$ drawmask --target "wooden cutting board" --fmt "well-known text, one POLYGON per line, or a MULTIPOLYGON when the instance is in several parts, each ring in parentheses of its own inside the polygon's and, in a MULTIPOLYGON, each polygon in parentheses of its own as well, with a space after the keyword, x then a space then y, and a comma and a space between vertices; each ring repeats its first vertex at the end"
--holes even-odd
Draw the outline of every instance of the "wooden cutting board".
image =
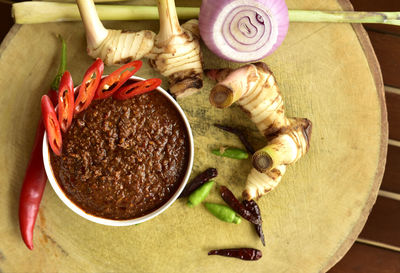
MULTIPOLYGON (((86 54, 83 28, 81 22, 14 26, 0 47, 0 209, 2 216, 0 223, 0 272, 325 272, 343 256, 357 237, 375 200, 384 170, 387 141, 387 118, 380 69, 365 31, 358 25, 317 23, 313 24, 292 23, 284 44, 265 61, 274 72, 280 85, 289 115, 309 118, 314 125, 310 152, 302 159, 290 168, 278 188, 260 200, 267 245, 263 247, 250 224, 245 221, 238 225, 221 222, 208 213, 202 205, 193 209, 187 207, 184 200, 179 200, 160 216, 137 226, 125 227, 108 227, 86 221, 67 208, 58 198, 50 186, 46 188, 34 234, 35 251, 29 251, 20 238, 17 213, 20 188, 31 150, 40 110, 39 103, 41 95, 45 93, 55 73, 59 57, 59 45, 55 34, 60 34, 66 39, 68 47, 68 67, 76 82, 80 81, 85 70, 92 61, 86 54), (256 262, 247 262, 235 259, 206 255, 211 248, 254 247, 263 250, 263 258, 256 262)), ((212 127, 214 122, 247 127, 256 146, 260 147, 265 142, 254 126, 237 107, 221 110, 210 107, 207 96, 214 83, 206 79, 203 90, 197 94, 179 101, 189 117, 195 135, 195 159, 193 175, 211 166, 219 169, 218 184, 228 186, 239 196, 250 168, 250 161, 238 161, 218 158, 209 153, 209 149, 223 145, 241 146, 237 139, 212 127)), ((351 9, 351 5, 345 0, 287 0, 290 9, 315 9, 328 10, 351 9)), ((150 29, 157 31, 159 22, 110 22, 105 25, 110 28, 124 28, 133 30, 150 29)), ((205 68, 237 66, 218 59, 203 46, 205 68)), ((144 77, 158 76, 146 64, 137 75, 144 77)), ((206 200, 223 203, 215 188, 206 200)))

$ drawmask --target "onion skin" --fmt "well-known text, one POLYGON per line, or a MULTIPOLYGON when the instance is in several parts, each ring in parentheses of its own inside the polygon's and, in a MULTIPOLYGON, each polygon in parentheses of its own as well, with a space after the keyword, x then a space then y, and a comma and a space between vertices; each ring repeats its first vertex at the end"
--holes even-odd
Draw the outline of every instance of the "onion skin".
POLYGON ((289 16, 286 4, 284 0, 226 0, 217 1, 203 0, 200 10, 199 19, 199 25, 201 37, 209 49, 221 58, 231 61, 238 62, 253 62, 264 58, 276 50, 282 43, 287 34, 289 23, 289 16))

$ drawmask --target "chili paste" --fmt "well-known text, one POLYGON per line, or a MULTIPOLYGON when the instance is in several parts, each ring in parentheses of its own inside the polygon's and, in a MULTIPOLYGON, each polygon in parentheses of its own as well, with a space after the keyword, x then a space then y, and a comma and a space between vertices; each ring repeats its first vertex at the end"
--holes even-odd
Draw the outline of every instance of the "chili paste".
POLYGON ((63 134, 63 148, 61 157, 56 156, 51 152, 51 162, 54 174, 59 184, 68 198, 87 213, 97 216, 110 219, 130 219, 139 217, 157 209, 170 199, 181 183, 188 164, 189 143, 187 130, 181 116, 173 104, 163 95, 156 90, 145 94, 139 95, 127 100, 115 100, 111 98, 93 101, 89 108, 75 117, 71 126, 67 132, 63 134))

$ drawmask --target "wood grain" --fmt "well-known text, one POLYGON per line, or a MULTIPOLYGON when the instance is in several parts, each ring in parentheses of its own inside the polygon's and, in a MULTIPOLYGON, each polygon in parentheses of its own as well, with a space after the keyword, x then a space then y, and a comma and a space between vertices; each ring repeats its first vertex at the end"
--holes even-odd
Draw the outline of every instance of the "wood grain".
POLYGON ((376 11, 399 11, 399 2, 396 0, 382 0, 378 1, 362 0, 351 0, 351 2, 355 10, 376 11))
POLYGON ((379 61, 384 77, 384 81, 386 85, 388 85, 400 88, 400 78, 398 74, 400 69, 400 36, 390 34, 380 33, 373 31, 369 31, 368 33, 374 48, 376 54, 379 59, 379 61))
MULTIPOLYGON (((382 0, 378 1, 362 0, 351 0, 355 10, 360 11, 400 11, 400 3, 396 0, 382 0)), ((390 33, 400 35, 400 26, 387 25, 381 24, 366 24, 365 26, 368 31, 375 31, 379 32, 390 33)))
POLYGON ((385 97, 386 95, 386 100, 388 113, 389 129, 389 138, 396 140, 400 140, 400 92, 398 93, 386 92, 385 97))
POLYGON ((389 273, 400 272, 400 263, 399 254, 395 252, 371 246, 366 245, 359 243, 355 243, 345 257, 328 272, 331 273, 389 273))
POLYGON ((400 147, 389 145, 388 150, 387 159, 387 163, 383 180, 381 187, 381 189, 397 193, 400 193, 400 170, 399 166, 400 158, 400 147))
POLYGON ((11 17, 11 6, 10 4, 0 3, 0 42, 4 38, 13 24, 14 23, 11 17))
MULTIPOLYGON (((366 32, 362 25, 358 24, 353 24, 352 26, 356 33, 362 48, 366 56, 370 70, 376 86, 380 103, 381 117, 381 124, 383 124, 382 131, 383 135, 380 141, 380 146, 381 148, 379 156, 379 160, 384 163, 379 167, 375 177, 376 190, 378 190, 379 186, 383 176, 386 159, 388 131, 387 116, 387 111, 385 103, 382 75, 378 61, 366 32)), ((327 271, 339 260, 343 257, 345 253, 349 250, 355 239, 361 231, 364 225, 370 211, 365 207, 356 225, 355 224, 346 240, 337 251, 335 255, 332 257, 321 271, 327 271), (350 238, 354 235, 354 239, 350 238)), ((353 11, 353 5, 348 1, 344 0, 340 2, 343 10, 353 11)), ((376 199, 372 194, 367 202, 373 205, 376 199)))
MULTIPOLYGON (((53 271, 73 272, 102 271, 176 272, 177 268, 190 272, 312 272, 325 271, 344 255, 359 233, 374 202, 382 176, 387 143, 387 126, 382 84, 379 78, 379 70, 368 40, 360 27, 340 24, 292 24, 283 46, 266 61, 274 72, 280 85, 289 115, 309 117, 314 123, 311 149, 305 158, 289 169, 278 189, 259 201, 263 214, 268 247, 263 248, 249 224, 232 225, 218 221, 202 208, 188 209, 183 201, 178 201, 164 213, 150 221, 134 227, 115 228, 96 225, 78 217, 61 203, 50 187, 46 189, 35 233, 36 250, 28 254, 17 232, 16 202, 28 156, 31 148, 35 125, 39 116, 38 100, 53 76, 58 58, 58 44, 54 34, 61 33, 68 43, 68 66, 74 78, 80 79, 87 66, 93 61, 86 55, 83 29, 81 23, 66 23, 15 27, 0 47, 0 88, 8 90, 0 95, 0 122, 1 130, 0 143, 8 143, 0 146, 0 209, 7 212, 6 221, 0 221, 0 235, 8 240, 3 241, 0 250, 5 258, 0 264, 3 271, 28 271, 32 272, 53 271), (206 256, 208 249, 240 246, 262 248, 265 257, 256 263, 244 263, 238 260, 206 256)), ((259 145, 265 144, 254 126, 237 107, 221 110, 210 108, 207 96, 213 83, 206 79, 203 91, 187 99, 179 101, 187 114, 194 130, 196 153, 194 174, 210 166, 218 167, 220 174, 217 183, 227 185, 239 196, 251 163, 244 161, 222 160, 210 154, 208 149, 222 144, 239 146, 240 142, 210 126, 215 122, 246 126, 251 132, 252 140, 259 145)), ((287 1, 290 8, 339 9, 337 1, 287 1)), ((157 30, 158 24, 154 22, 143 23, 109 22, 106 27, 157 30)), ((203 47, 205 68, 237 66, 220 60, 203 47)), ((143 77, 158 76, 145 64, 138 75, 143 77)), ((222 202, 217 192, 213 191, 207 201, 222 202)))
POLYGON ((373 208, 365 226, 363 230, 360 235, 360 237, 400 247, 400 221, 397 220, 400 218, 400 202, 392 199, 379 196, 376 203, 373 208))

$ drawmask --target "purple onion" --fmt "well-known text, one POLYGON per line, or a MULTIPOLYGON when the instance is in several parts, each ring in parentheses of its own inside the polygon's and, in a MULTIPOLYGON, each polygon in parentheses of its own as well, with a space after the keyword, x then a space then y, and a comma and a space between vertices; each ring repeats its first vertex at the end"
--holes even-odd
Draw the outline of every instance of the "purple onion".
POLYGON ((199 25, 201 37, 209 49, 221 58, 236 62, 250 62, 262 59, 270 54, 280 46, 284 39, 288 31, 289 21, 288 9, 284 0, 203 0, 200 10, 199 19, 199 25))

